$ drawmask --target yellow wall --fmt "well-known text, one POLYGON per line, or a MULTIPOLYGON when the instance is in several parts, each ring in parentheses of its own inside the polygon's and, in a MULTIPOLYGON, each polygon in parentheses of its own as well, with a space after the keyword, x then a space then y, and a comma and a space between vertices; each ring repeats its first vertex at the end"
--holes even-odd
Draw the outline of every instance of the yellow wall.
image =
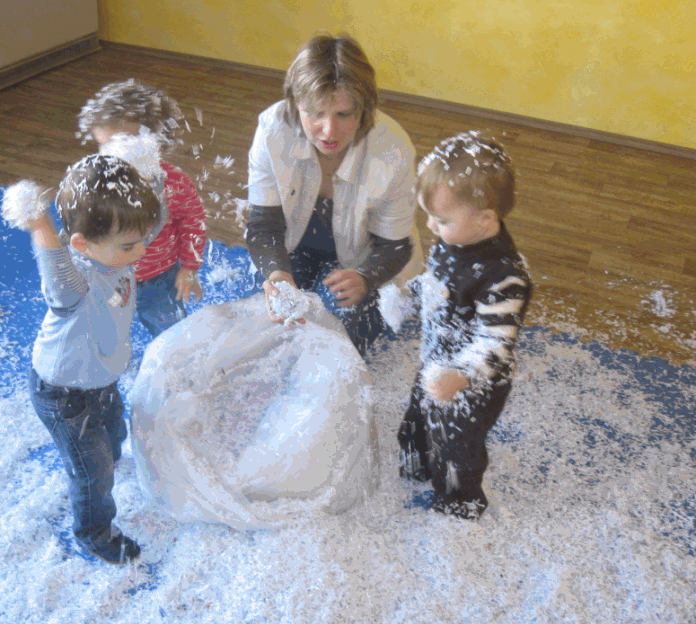
POLYGON ((379 86, 386 89, 550 120, 688 147, 696 148, 696 0, 332 0, 268 0, 100 0, 101 35, 106 40, 193 54, 285 70, 298 46, 320 29, 349 32, 360 41, 377 70, 379 86))

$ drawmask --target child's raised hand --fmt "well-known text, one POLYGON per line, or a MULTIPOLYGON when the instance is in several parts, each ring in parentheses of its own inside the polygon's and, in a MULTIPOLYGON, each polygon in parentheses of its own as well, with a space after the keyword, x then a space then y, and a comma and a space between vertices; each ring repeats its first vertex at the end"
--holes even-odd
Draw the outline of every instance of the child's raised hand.
POLYGON ((426 391, 434 398, 439 401, 451 401, 457 393, 468 389, 471 385, 469 379, 460 372, 456 370, 443 368, 434 364, 424 371, 423 376, 423 385, 426 391))
POLYGON ((176 300, 180 300, 187 302, 192 295, 194 296, 196 301, 200 300, 203 294, 202 288, 198 280, 197 273, 196 271, 191 269, 181 268, 177 274, 175 285, 177 290, 176 300))
POLYGON ((6 189, 2 203, 2 216, 9 226, 30 232, 44 227, 46 220, 49 205, 48 190, 30 180, 23 180, 6 189))

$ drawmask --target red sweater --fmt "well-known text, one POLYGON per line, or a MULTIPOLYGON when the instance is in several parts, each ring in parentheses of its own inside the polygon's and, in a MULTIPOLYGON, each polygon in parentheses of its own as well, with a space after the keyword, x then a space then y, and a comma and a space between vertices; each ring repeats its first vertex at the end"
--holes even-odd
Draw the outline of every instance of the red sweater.
POLYGON ((181 267, 198 271, 203 261, 203 254, 207 239, 204 208, 195 186, 189 177, 176 167, 162 161, 161 165, 166 174, 165 187, 169 213, 168 220, 159 234, 147 248, 145 255, 136 264, 136 280, 140 281, 152 278, 164 272, 181 259, 181 267))

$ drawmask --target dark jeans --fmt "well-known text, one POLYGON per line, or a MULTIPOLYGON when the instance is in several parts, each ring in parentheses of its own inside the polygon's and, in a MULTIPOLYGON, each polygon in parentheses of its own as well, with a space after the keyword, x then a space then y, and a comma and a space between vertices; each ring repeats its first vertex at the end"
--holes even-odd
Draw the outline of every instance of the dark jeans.
POLYGON ((168 270, 152 278, 137 282, 136 299, 136 310, 139 320, 154 338, 180 320, 188 316, 182 300, 177 301, 176 279, 180 266, 178 262, 168 270))
POLYGON ((511 381, 499 379, 492 382, 489 388, 478 393, 468 392, 464 403, 435 404, 425 397, 419 372, 412 389, 410 403, 399 429, 398 438, 401 448, 402 462, 401 475, 423 481, 431 479, 436 494, 451 501, 464 502, 480 501, 484 508, 488 503, 481 485, 489 460, 484 440, 502 412, 511 388, 511 381))
POLYGON ((112 494, 114 482, 114 463, 121 457, 121 445, 128 435, 123 415, 124 407, 116 382, 105 388, 87 390, 55 386, 42 380, 32 367, 30 371, 30 397, 37 414, 50 433, 61 455, 69 483, 69 493, 73 516, 73 530, 76 538, 90 551, 97 550, 112 537, 112 521, 116 514, 116 507, 112 494))
POLYGON ((379 335, 387 328, 378 308, 379 295, 376 290, 370 291, 364 300, 358 304, 349 308, 342 308, 337 305, 335 297, 322 282, 328 276, 331 271, 340 267, 336 254, 305 247, 299 247, 289 255, 293 276, 299 289, 315 292, 321 299, 328 310, 341 320, 349 337, 362 357, 379 335))

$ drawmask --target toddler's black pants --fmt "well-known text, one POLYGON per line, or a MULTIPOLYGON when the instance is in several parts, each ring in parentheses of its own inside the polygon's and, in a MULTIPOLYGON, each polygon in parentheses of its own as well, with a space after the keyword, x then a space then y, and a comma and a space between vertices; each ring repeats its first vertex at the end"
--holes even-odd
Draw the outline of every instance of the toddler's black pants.
POLYGON ((502 412, 511 388, 511 381, 506 378, 496 378, 483 388, 463 393, 449 403, 433 401, 423 389, 419 372, 412 389, 410 403, 398 432, 402 461, 401 476, 422 481, 431 479, 435 493, 434 510, 467 518, 477 518, 485 509, 488 502, 481 485, 489 460, 484 440, 502 412))

